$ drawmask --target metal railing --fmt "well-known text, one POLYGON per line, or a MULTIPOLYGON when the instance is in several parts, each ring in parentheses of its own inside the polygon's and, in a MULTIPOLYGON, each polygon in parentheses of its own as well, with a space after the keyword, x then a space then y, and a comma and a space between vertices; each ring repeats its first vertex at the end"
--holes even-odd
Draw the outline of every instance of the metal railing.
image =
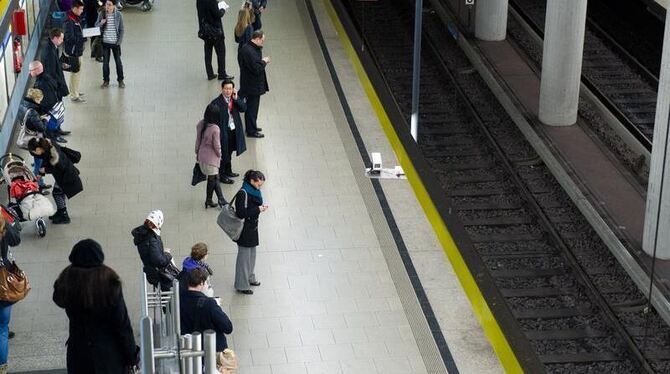
POLYGON ((202 334, 198 332, 181 336, 180 327, 180 310, 179 283, 175 279, 171 291, 161 291, 160 287, 156 287, 149 284, 144 273, 142 273, 141 289, 142 301, 142 316, 140 320, 141 354, 141 373, 146 374, 152 374, 156 373, 167 374, 177 373, 182 374, 202 374, 204 369, 204 374, 214 374, 218 373, 216 366, 216 336, 214 330, 207 330, 202 334))

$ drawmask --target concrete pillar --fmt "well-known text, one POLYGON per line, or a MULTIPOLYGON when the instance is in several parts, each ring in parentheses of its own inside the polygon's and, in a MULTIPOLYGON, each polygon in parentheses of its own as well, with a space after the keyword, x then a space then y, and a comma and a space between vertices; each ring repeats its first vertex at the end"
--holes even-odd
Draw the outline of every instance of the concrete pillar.
POLYGON ((540 95, 539 108, 539 118, 545 125, 564 126, 575 124, 577 118, 585 28, 587 4, 587 0, 555 0, 547 2, 540 95))
POLYGON ((668 129, 670 105, 670 22, 666 22, 665 27, 661 69, 658 93, 649 181, 648 185, 643 242, 643 249, 647 254, 652 255, 656 246, 656 257, 663 259, 670 259, 670 146, 668 129))
POLYGON ((476 2, 475 31, 475 35, 478 39, 488 41, 500 41, 506 39, 506 31, 508 11, 508 0, 480 0, 476 2))

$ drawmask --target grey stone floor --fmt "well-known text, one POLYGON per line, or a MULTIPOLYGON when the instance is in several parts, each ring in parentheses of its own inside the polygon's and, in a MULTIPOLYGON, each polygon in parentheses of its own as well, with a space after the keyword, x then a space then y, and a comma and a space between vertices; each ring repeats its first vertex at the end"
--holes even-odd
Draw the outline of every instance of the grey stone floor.
MULTIPOLYGON (((25 267, 34 288, 29 297, 14 307, 11 326, 18 336, 10 344, 10 366, 13 371, 64 368, 68 318, 51 300, 52 283, 66 264, 70 249, 77 240, 91 236, 102 243, 107 263, 120 273, 133 322, 139 320, 140 262, 129 233, 153 209, 164 210, 163 241, 180 261, 197 240, 210 244, 209 262, 215 271, 214 286, 235 326, 230 342, 240 357, 240 373, 428 373, 416 337, 418 333, 411 327, 382 248, 375 214, 367 208, 360 180, 360 156, 345 151, 354 141, 341 130, 345 126, 325 70, 301 0, 271 0, 263 21, 267 37, 264 53, 273 59, 267 70, 271 92, 262 97, 259 121, 267 137, 261 140, 247 139, 248 151, 233 162, 238 173, 252 167, 265 171, 268 179, 263 192, 271 208, 261 219, 257 275, 263 284, 252 297, 235 294, 232 286, 236 248, 215 225, 216 210, 203 210, 204 186, 189 186, 196 124, 209 101, 218 94, 218 82, 207 82, 202 64, 202 44, 196 37, 196 16, 193 1, 159 1, 149 14, 130 9, 123 11, 127 33, 122 47, 127 89, 121 90, 116 85, 101 91, 101 65, 85 58, 82 85, 88 104, 67 103, 66 126, 73 131, 70 145, 84 154, 80 167, 86 190, 69 203, 72 225, 49 228, 47 236, 41 240, 25 229, 22 245, 14 251, 17 261, 25 267)), ((383 182, 383 187, 461 373, 497 373, 502 371, 428 222, 406 181, 383 182)), ((393 163, 395 158, 319 1, 315 2, 319 18, 368 149, 382 150, 386 162, 393 163)), ((232 11, 224 17, 228 73, 238 77, 235 44, 231 32, 236 18, 232 11)), ((232 196, 241 185, 224 186, 225 196, 232 196)))

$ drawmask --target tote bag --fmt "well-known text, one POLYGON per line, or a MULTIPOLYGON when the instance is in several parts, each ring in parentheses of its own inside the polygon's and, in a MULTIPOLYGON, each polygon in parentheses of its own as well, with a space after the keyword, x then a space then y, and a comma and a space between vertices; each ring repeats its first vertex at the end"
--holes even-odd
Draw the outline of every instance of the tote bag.
MULTIPOLYGON (((233 241, 237 241, 241 235, 244 224, 244 219, 237 216, 234 206, 234 202, 238 195, 237 195, 228 203, 223 206, 222 210, 217 219, 217 223, 222 229, 233 241)), ((240 190, 244 192, 245 198, 244 208, 247 209, 248 197, 246 191, 240 190)))

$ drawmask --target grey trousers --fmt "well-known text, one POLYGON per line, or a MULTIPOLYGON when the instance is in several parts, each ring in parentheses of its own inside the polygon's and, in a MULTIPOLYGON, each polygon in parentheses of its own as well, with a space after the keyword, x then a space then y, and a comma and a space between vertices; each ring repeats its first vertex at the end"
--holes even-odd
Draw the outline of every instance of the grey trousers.
POLYGON ((256 282, 254 271, 256 260, 256 247, 243 247, 238 245, 238 252, 236 261, 235 284, 235 289, 240 290, 249 290, 251 287, 249 282, 256 282))

